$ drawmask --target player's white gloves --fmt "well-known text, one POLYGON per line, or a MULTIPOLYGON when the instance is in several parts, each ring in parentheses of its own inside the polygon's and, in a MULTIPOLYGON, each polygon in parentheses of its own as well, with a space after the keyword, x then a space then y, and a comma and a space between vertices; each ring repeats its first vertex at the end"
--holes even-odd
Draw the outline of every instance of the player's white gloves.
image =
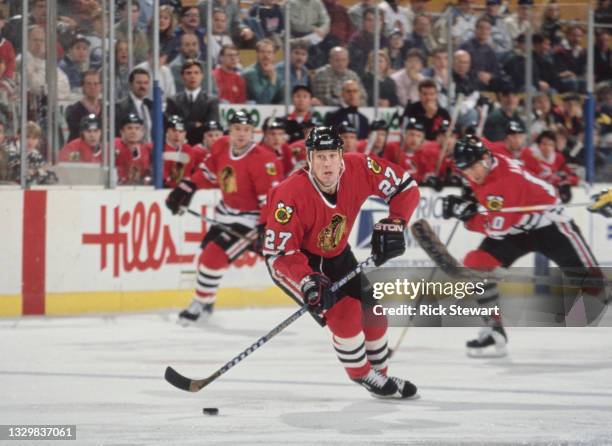
POLYGON ((178 185, 178 186, 171 191, 166 200, 166 205, 173 215, 182 214, 181 208, 188 207, 191 200, 196 190, 196 186, 193 182, 186 180, 182 180, 178 185))
POLYGON ((405 245, 404 231, 406 224, 404 220, 397 218, 385 218, 376 223, 372 235, 371 242, 375 265, 378 266, 395 257, 402 255, 405 251, 405 245))
POLYGON ((331 290, 332 283, 328 277, 320 273, 312 273, 304 278, 301 283, 301 287, 304 303, 309 306, 309 310, 318 313, 331 308, 336 303, 336 296, 331 290))
POLYGON ((443 198, 442 211, 442 215, 444 219, 456 218, 462 221, 466 221, 473 217, 478 211, 478 206, 476 202, 454 195, 450 195, 443 198))

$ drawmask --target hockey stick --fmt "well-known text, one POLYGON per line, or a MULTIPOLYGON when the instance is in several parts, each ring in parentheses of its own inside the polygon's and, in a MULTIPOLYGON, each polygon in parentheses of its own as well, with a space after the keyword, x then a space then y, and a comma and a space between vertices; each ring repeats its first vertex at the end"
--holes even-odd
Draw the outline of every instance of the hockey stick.
MULTIPOLYGON (((298 319, 309 310, 306 304, 267 333, 220 368, 208 377, 203 379, 191 379, 182 375, 170 366, 167 367, 165 373, 165 379, 171 384, 179 389, 191 392, 197 392, 224 374, 287 327, 298 319)), ((374 260, 374 256, 370 256, 365 260, 357 265, 354 269, 341 279, 333 284, 330 291, 335 292, 348 282, 359 274, 374 260)))
MULTIPOLYGON (((398 351, 407 333, 409 327, 407 324, 403 329, 393 349, 389 349, 389 359, 398 351)), ((452 240, 460 222, 460 220, 457 220, 445 244, 447 248, 452 240)), ((421 293, 418 298, 415 305, 417 309, 422 302, 425 294, 421 293)), ((426 281, 428 282, 432 280, 435 275, 436 271, 436 267, 433 267, 431 272, 426 281)), ((409 317, 408 323, 412 322, 416 314, 411 314, 409 317)))
POLYGON ((439 172, 443 161, 446 156, 449 149, 448 142, 456 124, 458 117, 460 108, 463 102, 464 98, 464 94, 460 93, 457 98, 452 114, 451 119, 449 126, 446 131, 443 143, 442 150, 441 150, 436 163, 435 172, 435 176, 438 177, 440 172, 439 172))
POLYGON ((257 233, 257 228, 254 228, 245 234, 242 234, 236 231, 229 226, 205 215, 188 208, 185 208, 185 211, 192 215, 210 223, 218 226, 226 232, 235 237, 253 242, 257 239, 258 231, 257 233))

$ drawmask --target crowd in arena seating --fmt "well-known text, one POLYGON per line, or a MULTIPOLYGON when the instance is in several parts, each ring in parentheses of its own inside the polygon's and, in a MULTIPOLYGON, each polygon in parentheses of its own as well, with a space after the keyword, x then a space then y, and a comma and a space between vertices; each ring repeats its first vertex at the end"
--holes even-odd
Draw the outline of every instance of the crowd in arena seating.
MULTIPOLYGON (((153 37, 152 2, 143 0, 121 1, 116 2, 115 41, 111 43, 115 57, 115 146, 121 183, 147 183, 151 177, 152 105, 152 38, 160 39, 160 77, 167 131, 186 135, 165 140, 179 153, 184 145, 206 149, 206 129, 219 132, 219 104, 284 104, 285 63, 281 56, 287 18, 290 25, 289 75, 292 112, 284 122, 287 144, 304 138, 304 129, 313 121, 312 107, 323 105, 338 108, 324 117, 325 124, 340 126, 350 140, 356 134, 356 150, 374 150, 375 134, 389 129, 369 121, 359 109, 364 106, 401 107, 402 136, 393 160, 411 163, 412 152, 456 132, 480 131, 491 144, 504 141, 531 122, 528 138, 532 145, 511 150, 513 157, 523 159, 520 150, 530 149, 540 161, 550 161, 557 152, 574 165, 584 164, 584 111, 587 57, 585 26, 560 19, 563 6, 554 0, 535 7, 532 0, 513 2, 460 0, 434 12, 426 0, 365 0, 349 2, 334 0, 212 0, 212 40, 208 43, 206 29, 207 1, 161 0, 159 35, 153 37), (530 20, 533 25, 533 116, 526 117, 525 92, 526 37, 530 20), (380 44, 378 67, 374 67, 376 16, 380 19, 380 44), (554 141, 554 155, 538 148, 543 135, 554 141), (447 110, 458 106, 457 128, 448 129, 451 118, 447 110), (423 144, 414 143, 405 133, 423 131, 423 144), (378 70, 379 103, 374 104, 374 84, 378 70), (208 95, 207 71, 212 71, 212 95, 208 95), (242 65, 241 56, 253 55, 253 64, 242 65), (128 45, 128 21, 132 21, 132 44, 128 45), (289 17, 285 18, 284 2, 289 4, 289 17), (454 49, 449 62, 448 39, 454 49), (206 66, 209 51, 213 66, 206 66)), ((57 0, 57 100, 68 105, 63 115, 68 132, 60 141, 59 161, 101 162, 102 66, 105 31, 101 0, 57 0)), ((36 151, 39 168, 52 153, 39 131, 37 147, 29 141, 35 124, 44 133, 49 81, 46 70, 46 0, 29 0, 28 47, 22 50, 20 2, 0 0, 0 182, 18 180, 19 130, 17 116, 19 65, 25 60, 29 94, 28 153, 36 151)), ((597 169, 612 176, 612 53, 611 29, 596 28, 595 60, 597 169)), ((611 0, 600 0, 596 12, 596 23, 612 24, 611 0)), ((53 181, 32 175, 28 182, 53 181)), ((425 170, 422 182, 433 173, 425 170)), ((438 178, 442 185, 453 178, 438 178)), ((438 186, 438 179, 426 183, 438 186)))

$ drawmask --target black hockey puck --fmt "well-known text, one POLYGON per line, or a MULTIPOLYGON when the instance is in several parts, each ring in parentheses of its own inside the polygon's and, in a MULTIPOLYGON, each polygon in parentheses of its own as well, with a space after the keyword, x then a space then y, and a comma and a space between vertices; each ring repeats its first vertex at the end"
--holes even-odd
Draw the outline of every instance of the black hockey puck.
POLYGON ((203 408, 203 414, 208 415, 218 415, 219 411, 219 409, 217 408, 203 408))

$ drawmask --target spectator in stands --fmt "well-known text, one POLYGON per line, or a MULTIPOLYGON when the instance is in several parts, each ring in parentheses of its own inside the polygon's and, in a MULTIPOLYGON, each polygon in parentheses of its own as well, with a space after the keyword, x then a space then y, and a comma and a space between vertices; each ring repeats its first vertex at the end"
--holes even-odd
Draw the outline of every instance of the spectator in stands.
POLYGON ((288 142, 291 143, 298 140, 304 139, 304 125, 313 119, 312 109, 313 99, 311 90, 307 86, 297 85, 292 88, 292 111, 285 118, 285 130, 288 136, 288 142))
POLYGON ((66 7, 64 11, 58 9, 58 13, 62 14, 67 18, 74 22, 74 30, 79 33, 92 28, 92 24, 95 19, 95 15, 100 6, 100 2, 97 0, 69 0, 64 2, 60 1, 59 4, 63 3, 67 3, 66 7))
MULTIPOLYGON (((182 92, 184 88, 181 74, 183 66, 187 60, 196 59, 202 61, 202 55, 199 50, 198 37, 196 34, 186 33, 180 36, 180 52, 169 65, 169 66, 174 78, 176 92, 182 92)), ((204 62, 202 66, 206 66, 204 62)))
MULTIPOLYGON (((29 28, 28 33, 28 45, 26 71, 29 92, 39 95, 46 95, 48 83, 46 68, 46 57, 45 30, 41 26, 35 25, 29 28)), ((59 67, 57 70, 57 92, 58 100, 63 101, 69 100, 70 96, 70 85, 67 76, 59 67)), ((17 57, 17 64, 21 64, 23 53, 17 57)))
POLYGON ((152 176, 152 163, 151 154, 152 148, 151 144, 142 142, 145 131, 142 119, 136 113, 130 113, 122 117, 119 128, 120 136, 115 139, 116 163, 118 179, 118 184, 123 185, 150 184, 152 176))
POLYGON ((560 9, 557 0, 548 0, 548 1, 543 11, 541 27, 541 33, 548 38, 554 48, 555 47, 561 44, 565 37, 560 22, 560 9))
POLYGON ((348 8, 348 14, 354 29, 358 30, 362 28, 363 16, 364 11, 376 7, 374 0, 361 0, 361 1, 348 8))
POLYGON ((221 101, 231 103, 241 104, 246 102, 246 85, 244 80, 237 70, 239 59, 239 51, 235 45, 231 44, 222 46, 219 55, 219 65, 214 69, 212 73, 218 92, 218 96, 221 101))
POLYGON ((71 90, 76 91, 81 87, 82 75, 89 67, 90 42, 83 35, 77 35, 71 43, 64 56, 58 63, 58 67, 63 70, 68 78, 71 90))
POLYGON ((318 69, 322 64, 326 56, 337 40, 328 36, 330 29, 330 18, 324 5, 322 0, 287 0, 290 6, 290 14, 289 18, 291 27, 291 38, 304 38, 310 43, 308 66, 309 69, 318 69))
POLYGON ((242 75, 246 83, 247 95, 247 99, 258 104, 280 104, 283 100, 284 86, 282 78, 278 76, 275 66, 276 49, 274 43, 268 39, 263 39, 256 43, 256 50, 257 62, 245 69, 242 75))
POLYGON ((568 144, 573 145, 577 140, 581 140, 584 129, 583 104, 582 99, 578 94, 572 93, 567 93, 562 96, 562 105, 560 111, 559 121, 560 127, 565 129, 568 136, 568 144))
MULTIPOLYGON (((11 98, 15 93, 15 80, 16 58, 15 50, 11 42, 0 35, 0 91, 5 92, 8 98, 11 98)), ((0 34, 1 32, 1 25, 0 27, 0 34)))
MULTIPOLYGON (((526 62, 525 53, 525 35, 521 34, 516 40, 514 48, 507 56, 503 58, 502 70, 507 79, 512 82, 513 86, 517 91, 525 88, 525 66, 526 62)), ((539 72, 538 67, 534 65, 532 71, 532 79, 534 87, 539 90, 545 90, 540 85, 539 72)))
MULTIPOLYGON (((378 59, 379 69, 379 95, 378 106, 383 107, 396 107, 399 103, 396 91, 396 84, 390 76, 389 61, 387 54, 384 50, 380 50, 378 59)), ((374 81, 375 53, 372 51, 369 55, 365 73, 362 78, 364 86, 368 94, 368 106, 374 106, 374 97, 373 93, 374 81)))
POLYGON ((406 52, 404 48, 404 40, 401 31, 397 28, 391 32, 388 39, 389 41, 387 50, 389 55, 391 71, 394 73, 403 69, 404 68, 405 56, 406 52))
POLYGON ((358 139, 363 139, 367 138, 369 131, 369 125, 367 117, 358 111, 358 108, 362 102, 361 91, 361 85, 355 80, 347 80, 342 84, 341 97, 342 101, 339 109, 331 113, 328 113, 325 119, 325 125, 332 126, 338 126, 343 122, 348 122, 355 130, 358 139))
POLYGON ((425 58, 426 59, 433 54, 434 42, 431 36, 431 21, 430 17, 424 14, 419 14, 415 16, 413 24, 413 31, 406 36, 404 47, 406 51, 407 51, 413 48, 419 49, 425 58))
POLYGON ((488 18, 491 25, 490 45, 497 55, 501 57, 513 48, 513 41, 504 19, 498 14, 503 0, 486 0, 486 8, 483 17, 488 18))
POLYGON ((611 81, 612 77, 612 48, 610 32, 608 29, 599 30, 597 35, 594 53, 594 60, 595 82, 611 81))
POLYGON ((594 14, 595 16, 595 23, 598 23, 612 25, 612 2, 609 0, 598 0, 596 9, 594 14))
POLYGON ((576 25, 570 27, 567 33, 567 46, 560 45, 554 53, 553 58, 553 66, 560 79, 560 88, 562 92, 570 91, 579 92, 584 92, 586 89, 586 83, 584 78, 587 64, 587 58, 586 51, 582 46, 582 41, 584 37, 584 32, 580 26, 576 25))
POLYGON ((453 69, 453 80, 455 84, 455 94, 463 94, 466 98, 478 92, 478 81, 474 73, 471 69, 471 56, 466 50, 458 50, 454 52, 453 69))
MULTIPOLYGON (((167 54, 160 52, 159 57, 159 72, 160 76, 159 81, 159 85, 161 90, 162 102, 162 108, 164 108, 166 99, 176 94, 176 86, 173 74, 169 66, 165 62, 167 59, 167 54)), ((151 78, 153 77, 153 55, 151 52, 146 59, 148 60, 138 65, 134 68, 141 68, 145 70, 150 74, 151 78)), ((149 99, 153 100, 153 89, 151 89, 148 95, 149 99)))
POLYGON ((433 51, 432 66, 423 70, 423 75, 432 79, 433 79, 436 84, 438 92, 438 103, 444 108, 448 108, 448 91, 449 81, 448 58, 447 48, 439 47, 433 51))
POLYGON ((185 87, 184 91, 180 92, 174 97, 168 99, 166 111, 167 115, 179 115, 184 119, 187 131, 187 140, 190 145, 195 145, 202 141, 203 131, 203 127, 206 122, 213 120, 219 121, 219 103, 216 97, 209 97, 201 86, 204 75, 203 66, 201 62, 195 59, 189 59, 184 63, 181 73, 185 87))
POLYGON ((348 68, 349 64, 349 53, 344 47, 333 47, 329 53, 329 63, 316 71, 313 80, 313 95, 324 105, 337 106, 341 106, 341 93, 344 83, 348 80, 352 80, 356 81, 362 92, 362 100, 367 101, 367 95, 361 83, 359 76, 353 71, 348 68))
POLYGON ((418 85, 418 101, 406 105, 403 115, 403 119, 415 118, 423 123, 426 140, 435 140, 440 128, 444 121, 450 121, 448 111, 439 105, 437 95, 438 93, 436 83, 431 79, 427 79, 422 80, 418 85))
MULTIPOLYGON (((40 185, 57 183, 57 178, 54 173, 48 170, 48 165, 40 149, 42 136, 42 129, 38 124, 32 121, 28 121, 25 129, 26 135, 26 156, 27 160, 26 183, 28 185, 40 184, 40 185)), ((18 131, 15 139, 16 143, 13 147, 14 152, 8 154, 13 161, 10 166, 12 169, 10 174, 15 182, 20 183, 21 157, 20 136, 20 131, 18 131)))
MULTIPOLYGON (((308 60, 308 44, 306 40, 302 39, 292 39, 290 43, 290 85, 291 89, 298 85, 310 86, 310 82, 309 73, 306 67, 306 64, 308 60)), ((284 79, 285 62, 281 61, 276 65, 277 75, 280 79, 284 79)))
POLYGON ((4 120, 0 119, 0 184, 11 183, 13 179, 11 170, 10 155, 16 155, 16 149, 12 140, 7 137, 6 132, 6 125, 4 120))
POLYGON ((102 45, 105 34, 102 8, 98 8, 92 15, 91 21, 92 25, 90 29, 84 30, 82 35, 89 41, 90 47, 89 55, 90 53, 89 67, 91 68, 100 69, 102 65, 102 45))
POLYGON ((532 139, 535 139, 535 137, 545 130, 550 130, 557 131, 562 118, 560 112, 554 108, 550 96, 544 92, 540 92, 533 97, 533 110, 534 116, 530 128, 532 139))
POLYGON ((496 55, 492 47, 488 44, 491 34, 492 27, 490 19, 483 15, 477 20, 476 25, 475 34, 473 38, 468 40, 459 47, 468 52, 471 57, 471 68, 476 77, 479 81, 479 89, 484 90, 491 90, 493 86, 493 80, 499 76, 499 66, 496 55))
POLYGON ((498 97, 500 105, 490 112, 485 123, 484 130, 484 136, 491 141, 495 142, 505 139, 509 121, 515 121, 524 126, 518 110, 519 103, 519 99, 516 91, 511 84, 504 84, 498 93, 498 97))
POLYGON ((249 11, 249 17, 251 21, 247 22, 255 33, 258 39, 269 38, 280 43, 280 36, 284 31, 284 15, 280 5, 273 0, 257 0, 251 7, 249 11))
POLYGON ((147 36, 145 32, 136 26, 140 12, 140 5, 138 1, 133 1, 131 5, 133 11, 128 11, 128 3, 120 3, 118 8, 121 15, 121 19, 115 26, 115 35, 117 39, 128 41, 128 20, 131 20, 133 24, 132 35, 132 46, 134 61, 135 65, 146 60, 149 50, 149 44, 147 36))
MULTIPOLYGON (((473 35, 478 17, 474 11, 473 6, 474 0, 458 0, 457 5, 453 12, 454 16, 451 33, 454 45, 461 45, 473 35)), ((447 27, 445 17, 442 17, 440 27, 447 27)))
POLYGON ((141 68, 136 68, 129 74, 129 92, 127 97, 121 101, 117 102, 115 106, 115 126, 116 134, 119 135, 122 123, 127 119, 128 115, 135 114, 142 122, 140 123, 145 131, 142 138, 145 143, 151 141, 151 137, 152 121, 151 117, 152 109, 152 101, 147 97, 150 90, 150 74, 145 70, 141 68))
MULTIPOLYGON (((363 22, 363 27, 352 35, 348 45, 348 49, 350 56, 350 61, 349 68, 354 71, 363 79, 369 54, 374 50, 375 22, 375 11, 373 8, 364 11, 363 22)), ((387 43, 381 28, 380 43, 380 48, 386 47, 387 43)))
MULTIPOLYGON (((20 6, 19 12, 12 16, 5 25, 2 30, 2 35, 11 42, 17 53, 20 53, 22 48, 21 35, 22 37, 22 21, 21 8, 20 6)), ((28 27, 35 25, 40 25, 43 29, 46 25, 46 0, 34 0, 29 3, 29 10, 28 27)), ((21 5, 21 1, 17 3, 21 5)))
POLYGON ((329 35, 336 38, 335 45, 339 45, 346 46, 354 31, 352 24, 348 15, 347 8, 336 0, 323 0, 325 7, 330 18, 330 30, 329 35))
POLYGON ((510 38, 514 41, 521 35, 526 34, 530 23, 529 16, 529 9, 532 4, 533 6, 533 0, 518 0, 518 4, 516 12, 507 16, 504 20, 510 38))
MULTIPOLYGON (((178 20, 174 8, 169 5, 161 5, 159 11, 159 31, 160 53, 163 53, 169 56, 173 53, 175 38, 174 32, 178 24, 178 20)), ((148 35, 153 37, 153 21, 151 20, 148 25, 148 35)))
MULTIPOLYGON (((213 9, 220 9, 225 11, 227 15, 227 32, 231 37, 234 43, 241 48, 254 48, 257 38, 252 29, 244 23, 241 17, 240 4, 239 0, 213 0, 213 9)), ((201 0, 197 3, 200 14, 200 23, 206 23, 207 9, 207 0, 201 0)))
POLYGON ((81 100, 70 105, 66 109, 66 120, 69 131, 68 141, 78 138, 81 131, 81 122, 83 118, 92 115, 100 119, 102 105, 101 101, 102 83, 101 85, 100 73, 96 70, 89 70, 83 73, 81 81, 83 96, 81 100))
POLYGON ((129 91, 129 76, 128 45, 126 41, 122 40, 117 40, 115 44, 115 97, 117 102, 127 98, 129 91))
POLYGON ((101 128, 98 116, 94 114, 89 114, 82 117, 78 125, 79 132, 77 138, 73 139, 59 151, 59 162, 79 162, 102 163, 101 128))
MULTIPOLYGON (((197 43, 197 58, 204 61, 206 58, 206 32, 200 25, 200 15, 196 6, 186 6, 181 9, 179 20, 179 24, 174 31, 174 40, 172 49, 169 55, 169 61, 173 62, 175 58, 184 51, 183 46, 184 41, 182 38, 186 33, 194 36, 197 43)), ((194 58, 192 54, 187 58, 194 58)), ((181 67, 184 60, 180 63, 181 67)), ((192 49, 189 53, 193 53, 192 49)))
POLYGON ((225 45, 234 44, 231 37, 227 32, 227 15, 223 9, 214 9, 212 17, 212 41, 208 48, 212 54, 213 67, 218 63, 218 56, 222 46, 225 45))
POLYGON ((384 15, 385 29, 385 34, 390 34, 395 29, 399 29, 404 39, 412 30, 412 25, 413 11, 408 7, 401 6, 397 3, 402 3, 402 0, 384 0, 377 6, 384 15))
POLYGON ((405 107, 408 103, 418 101, 419 97, 418 85, 425 77, 420 73, 423 69, 423 58, 421 52, 417 49, 413 49, 408 51, 405 57, 405 63, 404 70, 392 74, 391 77, 396 84, 396 90, 399 102, 402 107, 405 107))
POLYGON ((534 72, 538 73, 539 82, 538 83, 540 91, 553 91, 559 89, 560 80, 557 72, 555 72, 552 57, 551 51, 550 39, 543 34, 539 33, 535 33, 533 36, 533 62, 534 72))

